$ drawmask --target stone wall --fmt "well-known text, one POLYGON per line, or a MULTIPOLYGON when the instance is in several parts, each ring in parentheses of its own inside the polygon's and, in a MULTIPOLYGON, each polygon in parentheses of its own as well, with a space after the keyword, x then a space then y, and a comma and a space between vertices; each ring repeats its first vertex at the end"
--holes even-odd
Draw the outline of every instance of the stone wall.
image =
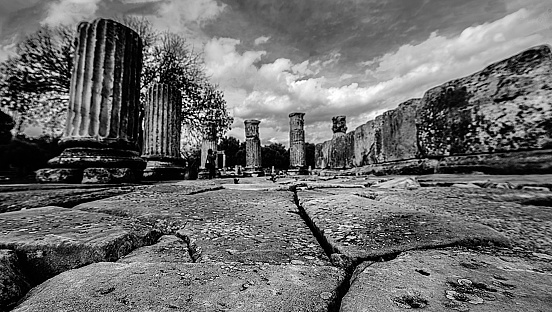
POLYGON ((377 168, 393 168, 393 173, 403 173, 401 167, 418 172, 413 164, 424 163, 424 170, 436 172, 451 172, 475 170, 497 173, 525 173, 552 169, 552 165, 546 165, 552 154, 545 151, 552 148, 552 53, 549 46, 543 45, 532 48, 510 58, 491 65, 472 75, 451 81, 427 91, 421 99, 412 99, 347 133, 349 140, 345 146, 351 146, 347 159, 333 159, 331 151, 345 144, 334 139, 316 145, 316 168, 342 169, 344 163, 346 168, 366 166, 377 168), (424 159, 436 159, 436 162, 419 162, 424 159))

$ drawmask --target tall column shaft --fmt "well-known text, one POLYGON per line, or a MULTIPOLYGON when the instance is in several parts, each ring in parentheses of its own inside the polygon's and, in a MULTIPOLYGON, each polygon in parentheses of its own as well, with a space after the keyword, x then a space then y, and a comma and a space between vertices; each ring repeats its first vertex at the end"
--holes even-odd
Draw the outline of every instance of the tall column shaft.
POLYGON ((205 128, 203 135, 203 139, 201 149, 201 158, 200 169, 206 169, 206 165, 208 150, 211 149, 215 156, 217 153, 217 141, 216 124, 208 124, 205 128))
POLYGON ((258 170, 262 168, 261 157, 261 144, 259 136, 259 128, 260 120, 244 120, 245 127, 246 143, 246 169, 251 170, 258 170))
POLYGON ((165 84, 153 84, 148 89, 146 100, 144 127, 144 140, 142 156, 147 159, 180 159, 181 122, 180 118, 182 103, 181 92, 177 89, 165 84))
POLYGON ((64 134, 60 142, 61 146, 68 147, 110 147, 138 151, 140 83, 140 77, 142 65, 142 42, 138 34, 129 28, 112 20, 98 19, 90 23, 84 22, 79 25, 73 72, 71 81, 67 122, 64 134))
POLYGON ((348 151, 348 147, 346 135, 347 128, 346 125, 346 116, 336 116, 332 118, 333 125, 332 126, 333 136, 331 141, 330 152, 329 167, 333 169, 344 169, 347 165, 348 151))
POLYGON ((56 168, 37 170, 37 181, 44 182, 116 183, 123 182, 135 182, 140 179, 146 163, 140 156, 139 150, 140 110, 140 79, 142 64, 142 42, 138 34, 129 28, 112 20, 98 19, 90 23, 84 22, 79 24, 70 87, 67 121, 63 137, 60 141, 60 146, 65 148, 60 156, 50 160, 49 165, 56 168))
POLYGON ((290 165, 289 163, 290 168, 298 169, 306 167, 306 147, 305 143, 304 118, 305 113, 292 113, 289 115, 290 119, 290 165))

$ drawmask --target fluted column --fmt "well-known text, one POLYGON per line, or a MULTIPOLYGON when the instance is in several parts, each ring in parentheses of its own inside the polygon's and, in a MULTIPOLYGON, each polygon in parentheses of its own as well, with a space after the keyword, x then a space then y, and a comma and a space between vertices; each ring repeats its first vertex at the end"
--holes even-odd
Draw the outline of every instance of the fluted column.
POLYGON ((215 156, 217 153, 217 134, 216 130, 217 126, 213 123, 209 123, 204 128, 202 144, 201 149, 201 158, 200 169, 205 171, 206 167, 206 162, 209 148, 210 148, 215 156))
POLYGON ((347 143, 346 130, 347 132, 346 121, 346 116, 336 116, 332 118, 332 127, 333 135, 331 140, 329 166, 333 169, 341 169, 346 168, 348 162, 347 158, 349 145, 347 143))
POLYGON ((176 178, 180 178, 184 173, 184 167, 183 160, 180 155, 181 119, 182 98, 179 90, 166 84, 159 84, 155 83, 150 86, 146 96, 146 100, 144 124, 144 133, 142 157, 147 160, 147 166, 144 172, 144 178, 155 180, 163 180, 176 178))
POLYGON ((258 175, 262 174, 261 151, 261 145, 259 135, 259 128, 260 120, 244 120, 245 127, 246 145, 246 170, 251 174, 258 175))
MULTIPOLYGON (((129 28, 112 20, 98 19, 91 22, 79 23, 70 89, 67 122, 60 146, 66 148, 59 157, 51 160, 50 165, 61 168, 70 168, 84 170, 83 182, 94 183, 128 182, 137 180, 146 164, 139 156, 139 124, 140 76, 142 65, 142 42, 138 34, 129 28)), ((37 176, 41 181, 52 181, 45 177, 41 178, 37 176)))
POLYGON ((305 143, 304 118, 305 113, 289 113, 290 123, 290 165, 289 163, 290 169, 299 170, 306 168, 306 147, 305 143))

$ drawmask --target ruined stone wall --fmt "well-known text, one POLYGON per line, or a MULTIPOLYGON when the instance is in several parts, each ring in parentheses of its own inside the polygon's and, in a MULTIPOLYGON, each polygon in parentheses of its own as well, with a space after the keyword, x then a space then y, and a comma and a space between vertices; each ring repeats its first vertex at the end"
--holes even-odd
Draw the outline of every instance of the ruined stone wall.
POLYGON ((404 162, 406 167, 415 171, 410 160, 436 158, 434 172, 480 170, 498 173, 529 172, 552 169, 552 165, 543 165, 551 155, 542 150, 552 149, 552 53, 550 47, 545 45, 532 48, 510 58, 496 63, 472 75, 445 83, 426 92, 422 99, 412 99, 347 133, 351 150, 346 159, 333 159, 333 150, 345 146, 344 142, 334 139, 316 145, 316 168, 341 169, 362 166, 378 166, 393 163, 393 170, 399 172, 400 162, 404 162))
POLYGON ((539 46, 521 53, 506 60, 491 65, 479 72, 467 77, 451 81, 428 91, 424 96, 417 116, 418 140, 422 157, 432 157, 529 150, 552 148, 552 55, 549 46, 539 46))

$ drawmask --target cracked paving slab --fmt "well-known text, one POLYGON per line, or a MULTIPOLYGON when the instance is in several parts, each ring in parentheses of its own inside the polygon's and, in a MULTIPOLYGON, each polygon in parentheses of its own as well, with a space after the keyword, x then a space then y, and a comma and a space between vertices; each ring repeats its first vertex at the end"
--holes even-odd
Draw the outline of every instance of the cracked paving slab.
POLYGON ((31 282, 35 284, 64 271, 95 262, 104 261, 114 261, 127 254, 134 249, 155 242, 160 235, 157 231, 134 220, 121 218, 101 213, 88 212, 56 207, 43 207, 0 214, 0 248, 14 250, 17 254, 25 269, 24 273, 31 282))
POLYGON ((552 284, 551 264, 546 271, 518 257, 498 257, 459 248, 448 248, 433 250, 411 251, 400 254, 397 258, 387 262, 373 263, 354 273, 351 285, 341 304, 340 312, 401 311, 408 309, 422 309, 426 311, 478 311, 482 312, 501 311, 517 312, 521 311, 542 312, 549 311, 552 306, 552 295, 550 291, 552 284))
POLYGON ((179 263, 191 263, 193 262, 188 249, 188 244, 181 239, 173 235, 165 235, 160 237, 158 241, 153 245, 141 247, 133 251, 127 255, 119 259, 118 262, 125 263, 139 262, 156 263, 164 262, 179 263))
POLYGON ((101 262, 63 273, 34 288, 13 312, 50 311, 174 311, 296 311, 327 311, 336 304, 337 290, 345 278, 343 271, 334 267, 318 267, 295 265, 276 265, 260 264, 256 265, 226 264, 144 263, 140 262, 126 263, 109 263, 101 262))
POLYGON ((105 213, 134 218, 153 225, 165 233, 173 233, 178 232, 187 237, 195 260, 202 262, 222 262, 226 261, 247 263, 264 262, 275 264, 288 263, 298 264, 329 265, 329 260, 313 235, 300 216, 294 201, 293 191, 235 190, 222 189, 193 194, 178 192, 178 186, 166 184, 164 192, 157 191, 134 193, 79 205, 73 209, 105 213))
MULTIPOLYGON (((457 245, 470 246, 489 245, 506 246, 510 243, 504 236, 489 227, 472 222, 468 222, 458 218, 400 207, 349 194, 343 194, 331 195, 325 192, 307 191, 300 191, 298 195, 301 207, 305 212, 308 219, 325 242, 325 247, 337 255, 341 254, 353 262, 364 259, 372 259, 414 249, 422 249, 457 245)), ((334 262, 339 259, 333 258, 334 262)))
POLYGON ((329 265, 328 258, 300 216, 292 192, 281 191, 221 190, 214 192, 210 192, 208 196, 189 196, 187 204, 187 208, 193 217, 193 222, 187 223, 185 229, 202 249, 200 262, 223 262, 227 261, 248 263, 263 262, 274 264, 291 263, 296 264, 329 265))

